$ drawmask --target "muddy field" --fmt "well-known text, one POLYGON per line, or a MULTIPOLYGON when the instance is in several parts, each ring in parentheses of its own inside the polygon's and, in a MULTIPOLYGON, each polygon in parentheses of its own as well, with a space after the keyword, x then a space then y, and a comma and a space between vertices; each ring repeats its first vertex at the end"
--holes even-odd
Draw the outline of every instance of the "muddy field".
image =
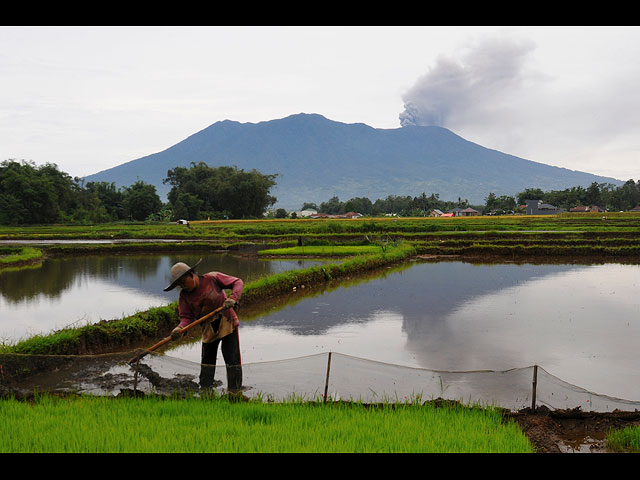
POLYGON ((629 426, 640 425, 640 412, 617 412, 605 413, 583 412, 578 409, 572 410, 559 410, 551 411, 543 407, 533 413, 528 409, 505 415, 518 423, 539 453, 611 453, 605 446, 605 437, 610 429, 621 429, 629 426))

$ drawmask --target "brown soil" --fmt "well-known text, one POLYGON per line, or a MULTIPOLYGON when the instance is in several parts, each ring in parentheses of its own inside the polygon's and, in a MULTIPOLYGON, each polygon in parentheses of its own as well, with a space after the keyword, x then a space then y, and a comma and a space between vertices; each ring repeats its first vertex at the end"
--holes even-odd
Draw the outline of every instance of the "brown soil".
POLYGON ((533 445, 538 453, 612 453, 612 451, 606 448, 605 439, 607 433, 612 429, 621 429, 629 426, 640 425, 640 412, 622 412, 616 411, 608 413, 583 412, 579 409, 569 410, 558 410, 552 411, 542 407, 533 412, 529 409, 513 413, 505 413, 506 417, 518 423, 533 445))

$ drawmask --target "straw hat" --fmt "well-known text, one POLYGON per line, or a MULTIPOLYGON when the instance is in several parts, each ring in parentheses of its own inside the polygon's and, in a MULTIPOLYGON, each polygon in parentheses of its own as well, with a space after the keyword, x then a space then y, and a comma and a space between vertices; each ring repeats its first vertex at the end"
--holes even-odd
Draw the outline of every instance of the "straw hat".
POLYGON ((186 275, 194 271, 197 266, 201 263, 202 259, 200 259, 191 267, 184 263, 180 262, 177 263, 172 266, 170 272, 172 281, 171 284, 164 288, 164 291, 169 291, 176 287, 180 280, 186 275))

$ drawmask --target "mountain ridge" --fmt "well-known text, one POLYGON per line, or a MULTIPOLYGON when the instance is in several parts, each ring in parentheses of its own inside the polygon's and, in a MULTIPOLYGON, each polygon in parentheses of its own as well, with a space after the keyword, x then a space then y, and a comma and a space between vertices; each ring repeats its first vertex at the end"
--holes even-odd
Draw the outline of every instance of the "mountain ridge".
POLYGON ((535 162, 494 150, 466 140, 448 129, 435 126, 407 126, 395 129, 378 129, 362 123, 344 123, 330 120, 319 114, 298 113, 283 118, 255 123, 242 123, 231 120, 218 121, 164 150, 85 177, 85 181, 113 181, 117 187, 130 185, 139 179, 154 185, 161 197, 166 197, 170 187, 162 183, 169 170, 179 166, 187 167, 192 163, 204 162, 212 166, 233 165, 245 170, 255 169, 264 174, 278 174, 272 193, 278 199, 276 206, 292 210, 299 209, 304 202, 322 203, 335 195, 344 201, 354 197, 369 197, 372 201, 392 195, 415 195, 436 193, 444 200, 468 199, 471 204, 482 204, 490 192, 500 195, 514 195, 527 188, 557 190, 580 185, 586 187, 595 182, 622 185, 620 180, 535 162))

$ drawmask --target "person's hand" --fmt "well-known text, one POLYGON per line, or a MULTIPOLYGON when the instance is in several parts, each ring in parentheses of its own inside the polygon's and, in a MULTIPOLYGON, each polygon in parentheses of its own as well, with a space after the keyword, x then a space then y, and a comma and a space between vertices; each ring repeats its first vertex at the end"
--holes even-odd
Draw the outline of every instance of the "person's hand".
POLYGON ((176 340, 182 337, 184 334, 181 327, 177 326, 179 327, 176 327, 172 330, 171 335, 172 340, 176 340))
POLYGON ((224 302, 223 306, 224 306, 225 309, 232 308, 236 305, 236 301, 232 298, 227 298, 224 302))

